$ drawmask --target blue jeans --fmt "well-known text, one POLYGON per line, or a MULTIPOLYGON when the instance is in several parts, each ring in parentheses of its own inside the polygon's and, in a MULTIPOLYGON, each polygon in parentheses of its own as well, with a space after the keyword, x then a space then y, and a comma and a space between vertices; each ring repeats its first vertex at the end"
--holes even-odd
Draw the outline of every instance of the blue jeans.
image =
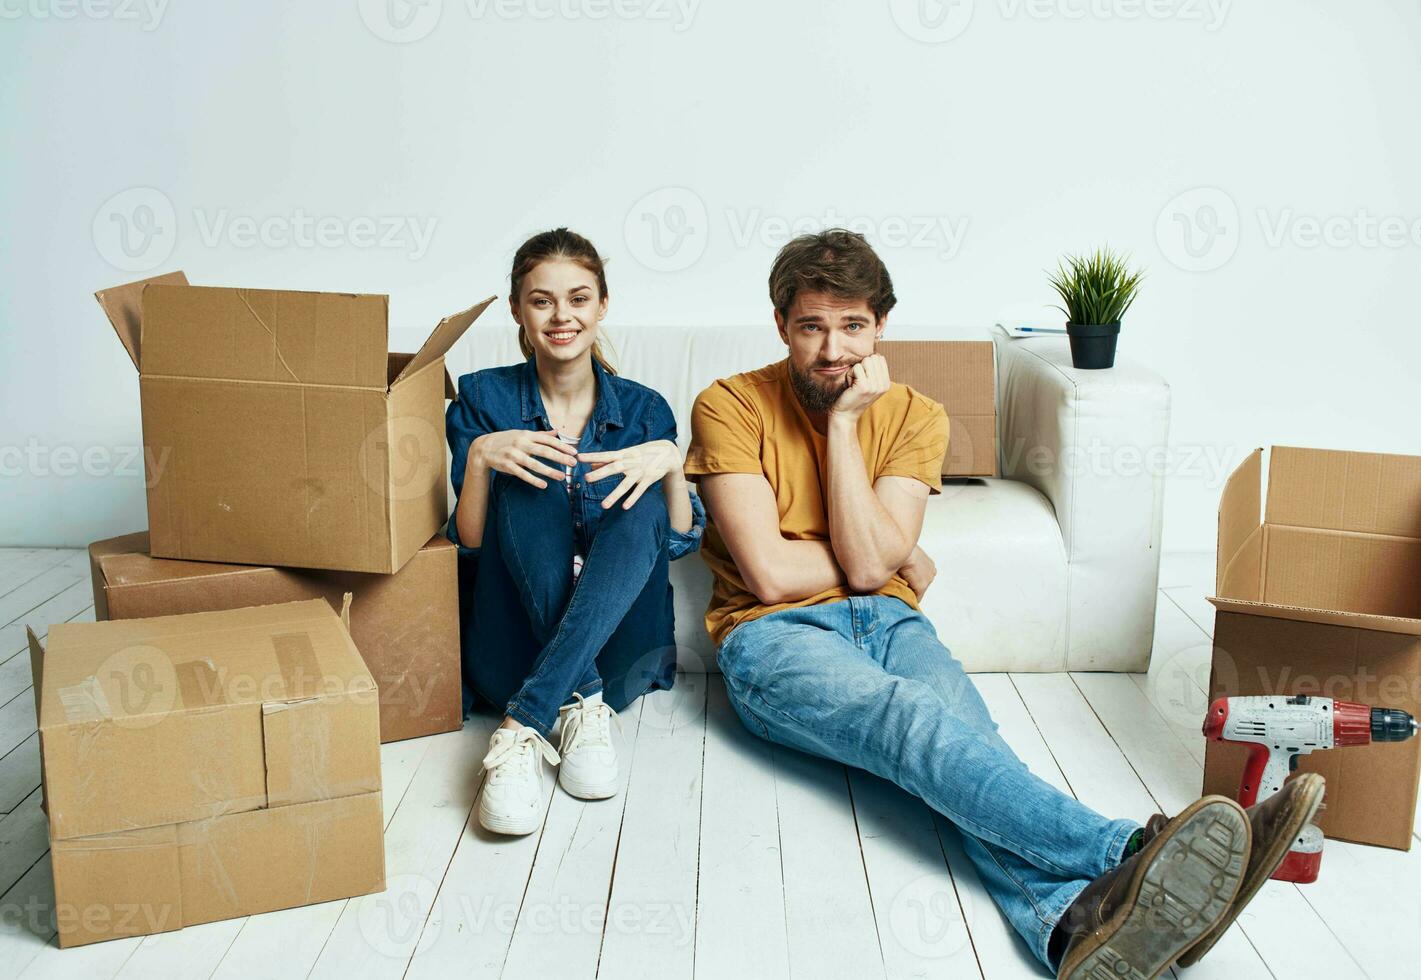
POLYGON ((964 848, 992 897, 1040 960, 1055 971, 1046 951, 1053 927, 1088 882, 1120 863, 1129 837, 1141 825, 1127 820, 1109 820, 1032 774, 1002 739, 981 696, 925 616, 894 596, 854 596, 845 600, 775 612, 736 627, 721 644, 717 657, 732 705, 748 729, 766 739, 872 772, 919 797, 961 829, 964 848))
POLYGON ((673 596, 668 574, 668 514, 660 483, 648 488, 634 506, 623 511, 619 503, 602 515, 593 538, 586 542, 575 525, 566 490, 555 482, 542 490, 499 471, 491 483, 482 547, 461 560, 460 575, 463 670, 468 688, 498 709, 548 737, 561 707, 576 691, 586 696, 599 692, 615 711, 649 690, 673 686, 675 666, 673 596), (572 577, 574 547, 581 547, 585 563, 575 583, 572 577))

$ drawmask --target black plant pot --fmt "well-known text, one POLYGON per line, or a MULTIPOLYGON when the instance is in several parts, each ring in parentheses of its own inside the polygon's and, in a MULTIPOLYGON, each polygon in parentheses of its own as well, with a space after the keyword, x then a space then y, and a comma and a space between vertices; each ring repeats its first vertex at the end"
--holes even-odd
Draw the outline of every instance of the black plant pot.
POLYGON ((1067 323, 1067 329, 1074 367, 1081 369, 1102 369, 1113 367, 1120 324, 1116 322, 1098 325, 1067 323))

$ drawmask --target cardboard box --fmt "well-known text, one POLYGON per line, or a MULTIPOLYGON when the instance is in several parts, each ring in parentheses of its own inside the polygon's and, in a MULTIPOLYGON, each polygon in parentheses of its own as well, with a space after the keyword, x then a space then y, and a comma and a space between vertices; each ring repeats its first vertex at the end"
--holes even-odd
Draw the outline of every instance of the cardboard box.
POLYGON ((989 477, 997 475, 996 375, 993 343, 989 341, 880 341, 875 349, 887 359, 891 380, 906 384, 942 404, 949 418, 950 430, 948 451, 943 462, 943 477, 989 477))
MULTIPOLYGON (((1228 479, 1220 507, 1215 606, 1216 614, 1210 696, 1311 694, 1401 709, 1421 717, 1421 457, 1274 447, 1269 462, 1266 509, 1260 523, 1262 448, 1251 454, 1228 479)), ((1421 738, 1406 742, 1318 751, 1300 758, 1298 770, 1322 773, 1327 781, 1326 805, 1318 822, 1328 837, 1405 849, 1411 848, 1421 761, 1421 738)), ((1244 747, 1210 742, 1207 746, 1203 791, 1237 797, 1246 753, 1244 747)))
POLYGON ((287 604, 116 622, 53 625, 46 649, 29 633, 40 746, 43 795, 49 825, 61 946, 172 929, 188 924, 369 892, 384 887, 377 690, 350 637, 345 621, 322 599, 287 604))
POLYGON ((354 594, 350 612, 350 635, 380 691, 380 738, 386 742, 460 729, 462 725, 461 667, 456 547, 442 535, 435 535, 397 574, 385 575, 179 561, 149 557, 148 534, 141 532, 90 544, 96 620, 121 620, 272 604, 321 597, 338 611, 345 593, 354 594))
POLYGON ((443 356, 493 299, 445 318, 415 355, 387 353, 388 300, 387 296, 195 287, 179 272, 98 292, 98 298, 139 372, 152 554, 156 557, 385 573, 397 571, 447 520, 443 402, 454 390, 443 366, 443 356))

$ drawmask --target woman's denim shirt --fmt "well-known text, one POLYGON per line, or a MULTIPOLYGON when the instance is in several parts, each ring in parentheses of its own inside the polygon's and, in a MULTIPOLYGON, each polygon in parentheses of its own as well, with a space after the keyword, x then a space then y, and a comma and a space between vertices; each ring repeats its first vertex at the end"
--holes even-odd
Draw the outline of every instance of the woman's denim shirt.
MULTIPOLYGON (((461 493, 469 450, 473 440, 486 433, 518 429, 552 431, 538 385, 534 358, 530 356, 524 363, 481 370, 460 377, 457 400, 450 403, 446 415, 446 434, 452 452, 451 475, 456 496, 461 493)), ((665 399, 652 388, 607 372, 594 357, 592 365, 596 381, 596 402, 576 451, 581 452, 612 451, 652 441, 677 439, 676 419, 665 399)), ((580 537, 579 547, 589 547, 604 511, 601 502, 625 477, 619 474, 588 482, 586 476, 590 464, 580 461, 573 468, 571 494, 575 531, 580 537)), ((685 533, 670 528, 667 554, 671 561, 699 548, 706 521, 705 510, 696 493, 689 493, 693 514, 692 527, 685 533)), ((465 555, 477 554, 480 549, 466 548, 458 539, 456 520, 451 516, 446 533, 465 555)), ((661 493, 660 480, 644 493, 661 493)))

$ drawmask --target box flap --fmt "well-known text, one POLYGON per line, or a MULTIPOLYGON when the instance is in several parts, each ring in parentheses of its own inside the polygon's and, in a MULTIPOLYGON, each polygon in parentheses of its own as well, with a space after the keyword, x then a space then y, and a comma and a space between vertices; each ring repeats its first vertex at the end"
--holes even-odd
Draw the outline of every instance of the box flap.
POLYGON ((32 686, 35 699, 36 712, 38 713, 42 681, 44 649, 40 641, 32 629, 27 624, 26 633, 31 662, 32 686))
POLYGON ((1210 596, 1207 600, 1221 611, 1297 621, 1349 627, 1410 635, 1421 635, 1421 620, 1409 618, 1321 609, 1210 596))
POLYGON ((1394 535, 1372 534, 1269 524, 1265 528, 1266 557, 1263 566, 1263 589, 1261 594, 1249 596, 1230 591, 1227 595, 1278 604, 1405 618, 1421 618, 1421 540, 1394 535))
POLYGON ((110 618, 107 596, 110 582, 104 563, 116 556, 123 556, 140 549, 146 555, 148 544, 147 532, 139 532, 91 543, 88 549, 91 574, 91 584, 94 602, 95 621, 104 621, 110 618))
POLYGON ((128 936, 139 936, 180 929, 186 924, 176 825, 167 825, 50 841, 59 947, 66 948, 128 936))
POLYGON ((1266 517, 1267 523, 1305 527, 1421 538, 1421 456, 1370 453, 1277 446, 1271 450, 1266 517))
MULTIPOLYGON (((24 635, 30 644, 30 686, 34 693, 34 717, 40 717, 40 698, 44 691, 44 647, 32 629, 25 627, 24 635)), ((40 753, 40 786, 42 791, 44 786, 44 753, 40 753)), ((41 801, 48 797, 48 793, 40 792, 41 801)))
POLYGON ((391 387, 439 358, 443 357, 468 328, 487 308, 498 297, 492 296, 466 310, 444 317, 420 349, 395 378, 391 387))
POLYGON ((140 355, 141 327, 141 296, 145 286, 149 284, 185 285, 188 281, 183 271, 177 271, 95 292, 95 297, 104 310, 136 368, 141 368, 140 355))
POLYGON ((385 886, 382 801, 379 792, 268 809, 180 825, 177 829, 182 881, 184 924, 188 925, 325 902, 383 890, 385 886))
POLYGON ((155 284, 142 292, 142 374, 148 376, 385 389, 388 297, 381 295, 262 290, 155 284))
POLYGON ((378 695, 372 679, 365 692, 351 697, 313 697, 295 701, 269 702, 261 706, 266 765, 267 806, 274 807, 380 791, 381 783, 378 695))
MULTIPOLYGON (((193 579, 254 574, 269 570, 269 566, 247 565, 155 558, 151 557, 149 535, 147 530, 92 543, 89 547, 91 563, 94 567, 96 600, 101 589, 106 593, 110 590, 193 579)), ((205 611, 255 603, 237 603, 187 609, 168 610, 161 614, 192 611, 205 611)), ((131 614, 114 617, 119 619, 138 618, 131 614)), ((106 619, 111 617, 104 615, 96 618, 106 619)))
MULTIPOLYGON (((1216 590, 1223 595, 1235 595, 1234 589, 1242 585, 1235 574, 1230 580, 1230 566, 1236 564, 1250 538, 1260 528, 1261 474, 1262 448, 1257 448, 1237 466, 1226 482, 1222 493, 1219 511, 1216 563, 1216 590)), ((1256 597, 1258 585, 1256 576, 1251 590, 1245 589, 1247 597, 1256 597)))

